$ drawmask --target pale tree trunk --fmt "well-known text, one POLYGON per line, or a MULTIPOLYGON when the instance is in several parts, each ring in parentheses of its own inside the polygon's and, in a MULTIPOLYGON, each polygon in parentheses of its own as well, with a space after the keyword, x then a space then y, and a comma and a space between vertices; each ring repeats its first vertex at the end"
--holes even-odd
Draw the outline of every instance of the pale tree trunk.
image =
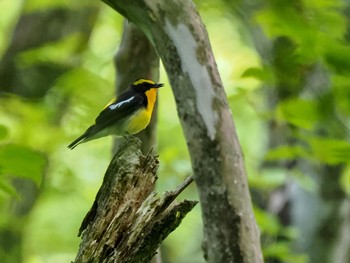
POLYGON ((204 223, 204 241, 203 245, 205 257, 208 262, 248 262, 257 263, 263 261, 260 246, 259 233, 254 217, 241 150, 227 100, 215 62, 205 28, 192 2, 187 0, 177 1, 130 1, 129 2, 106 0, 108 4, 142 29, 153 45, 163 62, 173 89, 180 119, 185 135, 189 150, 196 183, 199 191, 204 223))

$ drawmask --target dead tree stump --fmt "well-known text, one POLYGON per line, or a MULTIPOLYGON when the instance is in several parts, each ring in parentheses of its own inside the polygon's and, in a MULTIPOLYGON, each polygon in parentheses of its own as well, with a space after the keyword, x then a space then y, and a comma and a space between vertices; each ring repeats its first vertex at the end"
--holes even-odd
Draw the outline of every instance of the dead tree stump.
POLYGON ((185 200, 179 203, 174 202, 175 198, 193 181, 191 176, 174 191, 168 192, 161 197, 153 191, 157 177, 156 173, 159 163, 156 155, 152 152, 145 156, 141 153, 141 141, 136 138, 132 138, 123 144, 113 158, 105 174, 103 183, 97 194, 94 203, 82 223, 79 233, 82 239, 77 256, 74 263, 116 262, 121 263, 148 263, 156 253, 158 246, 180 223, 186 214, 195 206, 198 202, 185 200))

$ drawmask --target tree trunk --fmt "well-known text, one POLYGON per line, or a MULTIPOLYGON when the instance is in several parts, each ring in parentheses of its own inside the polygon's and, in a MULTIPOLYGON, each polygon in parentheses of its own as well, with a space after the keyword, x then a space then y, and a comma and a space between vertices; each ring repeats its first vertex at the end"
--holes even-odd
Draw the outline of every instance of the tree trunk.
POLYGON ((185 135, 189 150, 196 183, 199 191, 202 208, 204 228, 204 253, 208 262, 251 262, 257 263, 263 261, 260 246, 259 233, 254 217, 241 150, 226 97, 215 62, 205 28, 192 2, 187 0, 177 1, 169 1, 161 0, 155 5, 153 1, 131 1, 125 2, 114 0, 104 1, 139 27, 146 35, 154 46, 163 62, 173 89, 179 115, 185 135))

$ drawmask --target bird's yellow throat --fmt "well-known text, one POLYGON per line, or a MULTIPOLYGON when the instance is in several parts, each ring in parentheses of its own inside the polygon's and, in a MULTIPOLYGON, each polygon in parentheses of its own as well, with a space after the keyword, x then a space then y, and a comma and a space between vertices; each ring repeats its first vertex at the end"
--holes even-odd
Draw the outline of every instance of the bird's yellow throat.
POLYGON ((151 114, 156 100, 157 93, 157 89, 156 88, 152 88, 148 90, 145 93, 145 94, 147 97, 148 102, 147 109, 145 109, 149 112, 150 110, 151 114))

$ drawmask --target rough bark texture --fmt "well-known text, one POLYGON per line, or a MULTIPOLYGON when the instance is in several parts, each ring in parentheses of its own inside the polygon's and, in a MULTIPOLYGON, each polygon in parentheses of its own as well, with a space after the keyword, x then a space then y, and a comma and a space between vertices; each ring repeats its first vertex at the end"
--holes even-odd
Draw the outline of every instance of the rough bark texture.
POLYGON ((197 202, 185 200, 177 204, 172 201, 191 183, 191 177, 174 191, 166 193, 163 197, 159 197, 153 190, 157 178, 156 173, 158 166, 158 159, 152 152, 145 156, 141 153, 141 141, 137 138, 133 138, 123 144, 113 158, 106 172, 103 183, 96 197, 94 204, 86 216, 80 228, 79 235, 83 234, 78 254, 74 262, 79 263, 93 262, 148 263, 155 254, 158 247, 162 240, 176 228, 187 213, 195 206, 197 202))
POLYGON ((199 191, 203 214, 204 232, 204 253, 208 262, 263 262, 260 246, 259 234, 254 217, 241 150, 230 111, 205 28, 192 2, 187 0, 175 1, 148 1, 134 0, 126 2, 115 0, 104 0, 108 4, 142 29, 152 43, 163 62, 173 89, 179 115, 187 141, 197 186, 199 191))
MULTIPOLYGON (((137 27, 129 21, 125 20, 123 30, 123 36, 117 53, 115 57, 116 79, 116 94, 119 94, 127 88, 131 83, 140 78, 146 78, 158 82, 159 76, 159 59, 153 47, 143 32, 137 27)), ((155 146, 156 142, 157 103, 154 108, 151 121, 148 127, 136 135, 142 140, 142 152, 145 154, 149 152, 151 148, 155 146)))

